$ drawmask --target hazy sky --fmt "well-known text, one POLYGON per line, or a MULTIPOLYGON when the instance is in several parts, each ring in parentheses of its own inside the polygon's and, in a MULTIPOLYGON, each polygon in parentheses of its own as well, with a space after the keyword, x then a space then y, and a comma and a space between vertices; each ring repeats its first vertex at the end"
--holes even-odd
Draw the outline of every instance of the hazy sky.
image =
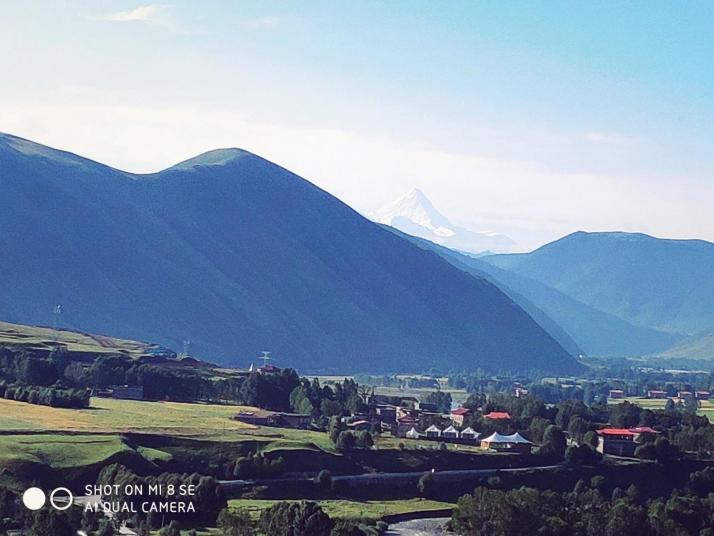
POLYGON ((260 154, 296 172, 366 213, 416 186, 423 190, 446 216, 475 230, 505 232, 526 249, 579 229, 640 231, 665 237, 714 239, 714 4, 710 2, 308 2, 178 2, 144 5, 133 1, 2 2, 0 9, 0 130, 85 155, 128 171, 152 172, 211 148, 237 146, 260 154))

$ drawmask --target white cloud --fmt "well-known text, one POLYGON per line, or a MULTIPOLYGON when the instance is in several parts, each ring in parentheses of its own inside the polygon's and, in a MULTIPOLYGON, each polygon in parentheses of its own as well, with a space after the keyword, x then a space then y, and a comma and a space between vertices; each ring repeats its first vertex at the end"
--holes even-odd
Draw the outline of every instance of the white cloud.
POLYGON ((628 136, 616 133, 605 133, 592 131, 594 132, 588 132, 585 137, 587 141, 594 143, 613 144, 617 144, 634 143, 642 141, 641 138, 628 136))
POLYGON ((347 129, 298 126, 256 120, 238 110, 204 106, 121 106, 78 102, 74 105, 40 106, 32 102, 0 107, 2 130, 68 150, 129 171, 153 172, 205 151, 221 147, 243 147, 294 171, 365 214, 416 186, 425 191, 441 211, 477 230, 489 230, 509 235, 525 250, 577 230, 638 230, 665 237, 697 237, 714 240, 714 231, 710 224, 710 207, 714 194, 714 184, 698 185, 674 181, 652 181, 624 175, 544 171, 526 163, 462 152, 452 152, 425 141, 361 134, 347 129))
POLYGON ((150 5, 139 6, 130 10, 110 13, 94 17, 99 20, 118 22, 136 22, 150 24, 173 30, 179 30, 180 28, 176 20, 171 13, 169 5, 161 4, 148 4, 150 5))

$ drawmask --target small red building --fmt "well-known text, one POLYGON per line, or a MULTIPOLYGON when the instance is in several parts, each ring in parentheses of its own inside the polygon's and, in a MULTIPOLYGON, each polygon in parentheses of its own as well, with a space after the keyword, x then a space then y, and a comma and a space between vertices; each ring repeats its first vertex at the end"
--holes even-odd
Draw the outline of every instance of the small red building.
POLYGON ((695 391, 695 397, 699 400, 709 400, 710 396, 710 392, 705 390, 695 391))
POLYGON ((663 390, 648 390, 647 393, 647 398, 650 399, 663 399, 667 398, 667 392, 663 390))
POLYGON ((489 413, 484 415, 484 418, 491 420, 511 420, 512 417, 511 417, 510 413, 506 412, 493 411, 489 413))
POLYGON ((459 407, 451 411, 451 418, 452 422, 460 427, 463 426, 465 419, 473 414, 472 410, 468 408, 463 407, 459 407))
POLYGON ((613 389, 609 390, 609 395, 608 395, 610 399, 624 399, 625 397, 625 393, 623 390, 617 389, 613 389))

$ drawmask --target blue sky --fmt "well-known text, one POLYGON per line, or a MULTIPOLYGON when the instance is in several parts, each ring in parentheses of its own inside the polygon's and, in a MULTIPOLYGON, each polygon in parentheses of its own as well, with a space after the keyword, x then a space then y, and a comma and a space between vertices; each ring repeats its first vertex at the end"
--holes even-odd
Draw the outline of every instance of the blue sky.
POLYGON ((0 129, 79 153, 131 171, 155 171, 194 154, 220 146, 242 146, 290 168, 366 213, 414 187, 421 188, 448 217, 475 230, 507 233, 525 250, 578 229, 644 231, 658 236, 713 239, 714 171, 714 4, 701 2, 176 2, 156 4, 106 1, 4 3, 0 20, 0 68, 4 74, 0 90, 0 129))

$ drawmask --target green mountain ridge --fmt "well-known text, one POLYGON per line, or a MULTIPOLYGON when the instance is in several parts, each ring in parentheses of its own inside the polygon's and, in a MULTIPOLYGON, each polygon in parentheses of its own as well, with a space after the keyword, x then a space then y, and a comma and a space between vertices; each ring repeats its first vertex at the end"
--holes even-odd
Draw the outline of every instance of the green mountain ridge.
POLYGON ((616 316, 635 325, 665 332, 692 335, 714 327, 714 244, 703 240, 684 240, 662 239, 639 233, 607 232, 595 233, 577 232, 542 247, 530 253, 486 256, 482 260, 498 267, 541 282, 600 311, 616 316))
POLYGON ((195 354, 227 365, 246 366, 259 350, 272 350, 280 365, 309 370, 349 372, 412 371, 436 367, 445 370, 491 369, 577 371, 581 366, 521 308, 489 281, 475 277, 375 225, 338 200, 298 176, 247 151, 233 149, 210 151, 153 175, 132 174, 8 135, 0 135, 0 273, 0 319, 15 323, 52 325, 54 306, 63 304, 62 325, 78 330, 149 341, 177 349, 188 339, 195 354))
POLYGON ((486 262, 482 258, 454 251, 423 239, 403 235, 422 247, 434 251, 457 266, 477 276, 489 279, 523 308, 566 349, 573 354, 583 353, 591 356, 610 357, 644 356, 665 350, 684 339, 684 335, 673 334, 633 325, 613 315, 599 311, 553 288, 533 279, 497 267, 486 262))

